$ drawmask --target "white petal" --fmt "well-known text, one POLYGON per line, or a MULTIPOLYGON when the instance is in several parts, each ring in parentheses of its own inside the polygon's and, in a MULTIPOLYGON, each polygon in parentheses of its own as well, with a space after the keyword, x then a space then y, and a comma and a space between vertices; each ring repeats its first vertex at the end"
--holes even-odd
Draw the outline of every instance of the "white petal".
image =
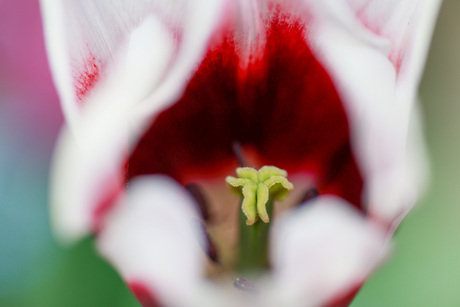
POLYGON ((304 302, 308 302, 309 306, 322 306, 334 298, 345 294, 364 280, 388 255, 389 247, 383 231, 376 228, 347 203, 338 198, 325 196, 317 199, 314 204, 304 206, 283 217, 274 225, 272 242, 273 286, 278 292, 271 299, 285 306, 305 306, 304 302))
POLYGON ((163 100, 150 103, 149 112, 154 112, 163 104, 170 103, 171 95, 179 93, 189 74, 199 60, 216 23, 222 12, 224 0, 210 2, 206 1, 149 1, 145 0, 135 1, 121 0, 111 1, 41 0, 44 19, 44 26, 48 52, 54 78, 59 92, 66 116, 72 128, 87 105, 98 103, 98 99, 92 99, 90 94, 111 78, 110 84, 103 91, 115 91, 128 100, 130 105, 136 105, 156 90, 160 83, 166 83, 161 91, 163 100))
POLYGON ((65 239, 75 239, 95 229, 95 213, 100 207, 102 202, 122 188, 124 177, 124 164, 129 154, 130 148, 130 143, 133 139, 133 129, 129 120, 130 116, 129 97, 116 91, 105 91, 105 85, 96 89, 91 96, 99 102, 87 106, 84 115, 74 122, 73 131, 66 126, 61 133, 55 152, 52 168, 51 200, 53 221, 58 235, 65 239))
POLYGON ((172 3, 165 1, 150 1, 132 2, 128 1, 92 2, 43 0, 42 4, 49 55, 54 76, 68 121, 69 127, 61 135, 55 156, 52 179, 52 206, 53 222, 61 236, 68 239, 77 238, 94 228, 94 214, 102 199, 122 184, 124 164, 131 148, 152 116, 172 102, 185 86, 191 71, 200 60, 223 7, 224 0, 209 4, 205 1, 179 1, 172 3), (88 53, 96 59, 99 77, 80 102, 75 90, 75 77, 86 73, 88 53), (84 103, 84 107, 78 107, 79 102, 84 103))
POLYGON ((412 175, 417 172, 412 170, 413 164, 407 165, 406 157, 409 143, 415 143, 410 138, 409 127, 422 70, 440 1, 420 0, 392 1, 326 1, 304 1, 312 19, 308 37, 316 55, 330 74, 345 105, 349 118, 353 148, 366 183, 365 189, 369 199, 369 210, 374 212, 381 219, 389 223, 398 218, 399 214, 412 206, 419 188, 415 183, 419 180, 412 175), (390 204, 387 197, 381 199, 382 193, 374 194, 378 190, 385 190, 387 194, 393 196, 390 204), (392 182, 382 177, 398 179, 398 183, 392 182), (391 210, 381 209, 391 205, 391 210), (376 190, 375 184, 383 185, 376 190), (379 215, 385 210, 385 215, 379 215))
POLYGON ((188 194, 177 184, 165 177, 153 176, 135 180, 128 189, 127 194, 116 209, 108 216, 103 230, 98 237, 98 248, 101 254, 111 262, 127 282, 140 282, 148 288, 165 306, 187 306, 187 302, 193 297, 200 283, 203 266, 202 252, 199 248, 198 237, 193 228, 192 218, 197 216, 193 203, 188 194))
POLYGON ((122 126, 117 131, 121 133, 120 139, 106 139, 97 137, 87 139, 86 146, 81 146, 67 129, 62 130, 54 155, 51 176, 51 222, 57 236, 65 242, 71 242, 97 229, 97 220, 96 211, 101 208, 102 203, 110 198, 115 199, 123 187, 124 173, 119 161, 127 154, 127 144, 123 144, 122 126), (125 148, 124 152, 119 148, 125 148))

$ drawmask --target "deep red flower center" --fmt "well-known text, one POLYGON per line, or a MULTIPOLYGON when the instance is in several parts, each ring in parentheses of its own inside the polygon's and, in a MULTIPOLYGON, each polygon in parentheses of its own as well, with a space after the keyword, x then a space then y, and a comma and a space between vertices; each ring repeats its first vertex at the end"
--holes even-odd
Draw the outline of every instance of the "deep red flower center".
POLYGON ((357 207, 361 209, 362 179, 351 152, 348 124, 342 103, 327 72, 315 58, 306 41, 306 30, 302 23, 290 18, 278 17, 268 23, 263 45, 245 66, 242 59, 238 41, 229 35, 210 48, 201 64, 191 79, 182 97, 171 107, 159 115, 139 142, 128 161, 127 180, 136 176, 146 174, 166 174, 185 184, 199 178, 221 175, 237 165, 232 145, 237 142, 256 157, 256 165, 250 166, 273 165, 285 169, 290 173, 303 172, 311 175, 320 194, 334 194, 346 199, 357 207))

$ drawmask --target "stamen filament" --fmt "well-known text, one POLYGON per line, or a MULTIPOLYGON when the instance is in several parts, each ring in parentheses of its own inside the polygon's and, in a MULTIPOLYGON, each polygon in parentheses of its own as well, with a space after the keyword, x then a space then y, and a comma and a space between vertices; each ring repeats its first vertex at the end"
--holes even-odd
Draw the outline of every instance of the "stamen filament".
MULTIPOLYGON (((269 268, 268 249, 268 239, 270 224, 266 223, 261 220, 257 220, 253 225, 248 226, 246 222, 246 217, 243 211, 240 211, 239 219, 240 229, 239 237, 240 243, 239 259, 238 262, 240 271, 246 273, 254 273, 269 268)), ((266 209, 268 215, 272 215, 273 205, 273 200, 271 199, 267 202, 266 209)))

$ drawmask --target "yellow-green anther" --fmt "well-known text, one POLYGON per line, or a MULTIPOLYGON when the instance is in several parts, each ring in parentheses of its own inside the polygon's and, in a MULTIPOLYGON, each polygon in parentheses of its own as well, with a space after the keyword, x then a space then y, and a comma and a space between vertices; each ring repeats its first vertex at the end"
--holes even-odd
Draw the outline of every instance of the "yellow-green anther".
POLYGON ((248 167, 241 167, 236 169, 237 176, 240 178, 245 178, 250 180, 253 182, 258 182, 258 171, 255 170, 255 169, 248 167))
POLYGON ((259 216, 263 222, 267 223, 271 220, 268 214, 266 209, 266 205, 269 199, 269 189, 264 183, 260 183, 258 184, 257 195, 257 211, 259 216))
POLYGON ((247 222, 246 220, 247 225, 251 225, 255 223, 257 219, 257 216, 255 204, 257 197, 257 192, 258 188, 257 185, 251 182, 243 187, 242 189, 243 197, 242 208, 243 212, 247 218, 247 222))
POLYGON ((270 177, 275 176, 287 177, 287 173, 285 170, 277 168, 278 167, 272 166, 263 166, 263 167, 259 169, 258 174, 259 182, 261 182, 265 181, 270 178, 270 177))
POLYGON ((241 178, 237 178, 229 176, 226 179, 227 183, 228 183, 232 186, 236 188, 243 187, 247 185, 252 183, 254 181, 248 180, 250 179, 241 178))
POLYGON ((241 191, 243 195, 242 209, 247 219, 246 224, 249 225, 253 225, 259 217, 263 222, 268 223, 270 219, 265 206, 271 197, 278 199, 284 197, 287 192, 293 190, 293 185, 287 179, 287 173, 286 171, 273 166, 265 166, 256 171, 255 169, 247 167, 237 168, 236 172, 239 178, 228 176, 226 179, 227 183, 241 191))

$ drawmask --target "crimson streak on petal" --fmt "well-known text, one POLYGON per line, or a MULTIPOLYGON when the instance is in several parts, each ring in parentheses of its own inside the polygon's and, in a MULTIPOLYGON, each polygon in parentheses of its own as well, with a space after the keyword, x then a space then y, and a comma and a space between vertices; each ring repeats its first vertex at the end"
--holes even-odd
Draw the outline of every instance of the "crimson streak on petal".
POLYGON ((74 79, 74 84, 78 101, 78 102, 82 102, 85 97, 87 96, 94 85, 98 80, 100 76, 100 70, 95 57, 91 54, 86 61, 83 70, 76 75, 74 79))
POLYGON ((264 43, 247 66, 243 66, 239 50, 240 43, 230 34, 218 44, 212 46, 188 85, 181 99, 171 107, 160 114, 140 141, 128 161, 128 179, 138 175, 156 173, 167 174, 185 184, 199 176, 220 174, 228 170, 229 165, 236 165, 232 145, 236 141, 244 148, 250 148, 255 151, 260 165, 275 165, 292 173, 301 171, 311 174, 315 177, 317 187, 321 194, 330 193, 343 197, 361 209, 362 179, 350 149, 348 122, 340 99, 328 74, 315 58, 306 42, 307 32, 302 22, 280 14, 267 23, 264 43))
POLYGON ((159 307, 161 306, 157 300, 153 295, 146 285, 140 282, 136 282, 134 281, 129 283, 129 287, 143 307, 159 307))

